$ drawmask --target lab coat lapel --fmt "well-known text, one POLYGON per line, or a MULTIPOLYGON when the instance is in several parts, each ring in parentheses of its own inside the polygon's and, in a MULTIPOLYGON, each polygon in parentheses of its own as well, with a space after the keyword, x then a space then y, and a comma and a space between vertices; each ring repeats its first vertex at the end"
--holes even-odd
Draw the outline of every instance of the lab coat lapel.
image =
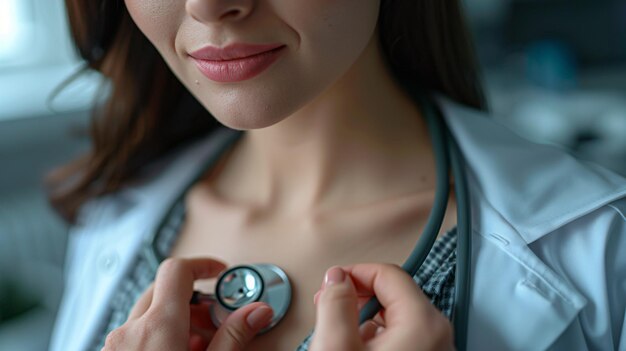
POLYGON ((569 326, 586 303, 585 298, 563 279, 557 275, 540 260, 536 256, 529 248, 521 236, 496 212, 486 202, 480 193, 473 193, 472 198, 473 205, 472 268, 472 287, 470 301, 468 332, 468 350, 546 350, 569 326))
POLYGON ((439 101, 444 117, 466 160, 466 175, 470 190, 472 214, 472 275, 468 331, 468 350, 547 350, 574 320, 587 301, 575 288, 541 261, 527 245, 553 231, 559 227, 611 200, 626 190, 619 187, 624 181, 604 169, 581 167, 577 161, 554 148, 529 142, 480 113, 456 104, 440 96, 439 101), (572 176, 567 179, 560 179, 564 174, 572 176))
POLYGON ((476 176, 474 187, 482 191, 486 200, 492 205, 503 218, 515 228, 528 245, 560 227, 606 204, 626 195, 626 188, 623 177, 602 167, 579 160, 554 146, 529 142, 484 113, 458 104, 440 95, 438 101, 446 121, 466 160, 467 166, 476 176))

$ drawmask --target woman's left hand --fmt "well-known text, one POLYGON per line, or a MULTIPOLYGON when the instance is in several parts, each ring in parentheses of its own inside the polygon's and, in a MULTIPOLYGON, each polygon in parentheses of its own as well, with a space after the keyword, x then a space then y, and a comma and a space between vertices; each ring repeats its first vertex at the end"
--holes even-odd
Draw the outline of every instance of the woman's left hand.
POLYGON ((430 302, 411 277, 398 266, 387 264, 358 264, 346 267, 334 267, 328 270, 321 290, 315 296, 314 300, 317 306, 316 326, 310 350, 315 351, 356 351, 369 350, 374 351, 401 350, 428 351, 441 350, 448 351, 454 349, 452 325, 430 302), (358 309, 373 296, 377 297, 382 307, 381 312, 373 319, 358 326, 358 309))
POLYGON ((262 303, 254 303, 241 308, 231 314, 218 329, 210 321, 208 305, 189 306, 195 280, 213 278, 226 267, 223 263, 210 259, 174 259, 166 259, 160 266, 154 284, 142 295, 133 308, 125 324, 114 330, 107 337, 103 351, 122 350, 176 350, 243 351, 245 347, 260 330, 268 324, 272 316, 270 307, 262 303))

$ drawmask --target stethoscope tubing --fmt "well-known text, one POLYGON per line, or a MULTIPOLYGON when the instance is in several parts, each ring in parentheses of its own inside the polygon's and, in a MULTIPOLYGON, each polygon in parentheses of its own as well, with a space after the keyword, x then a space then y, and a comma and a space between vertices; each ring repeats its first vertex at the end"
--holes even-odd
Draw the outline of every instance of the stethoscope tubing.
MULTIPOLYGON (((471 264, 471 209, 469 203, 469 193, 466 181, 463 157, 443 118, 422 92, 417 97, 420 101, 433 145, 437 179, 435 200, 426 225, 415 247, 401 268, 412 277, 416 274, 428 255, 435 242, 442 224, 449 197, 449 176, 450 162, 455 182, 455 192, 457 200, 457 245, 456 249, 457 261, 455 275, 455 301, 452 314, 455 338, 455 343, 457 350, 466 350, 467 334, 471 264)), ((374 317, 381 307, 379 302, 374 296, 361 309, 359 317, 360 324, 374 317)))
MULTIPOLYGON (((402 266, 402 269, 408 273, 412 278, 415 275, 425 260, 437 237, 442 224, 449 196, 449 158, 447 149, 446 138, 443 130, 442 121, 437 118, 430 104, 423 98, 421 94, 418 94, 419 99, 422 100, 422 106, 427 125, 431 138, 435 155, 435 163, 437 179, 436 186, 435 200, 426 225, 413 250, 402 266)), ((379 301, 374 297, 363 306, 360 312, 359 317, 360 324, 374 317, 381 307, 379 301)))
POLYGON ((457 240, 456 255, 457 262, 455 276, 455 301, 452 314, 456 349, 460 351, 466 349, 467 341, 467 330, 468 326, 471 284, 471 253, 472 249, 471 238, 472 234, 471 221, 471 211, 469 189, 467 185, 467 181, 465 165, 461 152, 456 142, 448 130, 448 140, 452 165, 453 176, 455 180, 455 193, 457 201, 457 240))

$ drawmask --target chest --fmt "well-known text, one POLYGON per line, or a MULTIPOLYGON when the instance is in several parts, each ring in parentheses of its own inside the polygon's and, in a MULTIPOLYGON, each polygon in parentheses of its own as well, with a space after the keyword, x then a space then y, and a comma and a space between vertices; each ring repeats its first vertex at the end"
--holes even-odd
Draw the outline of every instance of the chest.
MULTIPOLYGON (((402 264, 409 254, 422 231, 426 221, 418 213, 410 216, 397 209, 394 215, 375 220, 365 217, 363 213, 330 218, 297 218, 268 219, 257 213, 243 212, 229 208, 214 208, 210 211, 197 211, 191 206, 171 254, 178 257, 214 257, 230 265, 261 263, 271 263, 283 268, 292 283, 292 300, 289 310, 281 322, 269 332, 256 338, 251 345, 250 350, 294 350, 311 331, 315 322, 315 309, 313 297, 321 285, 325 271, 331 266, 368 262, 380 262, 402 264)), ((206 291, 213 291, 213 281, 197 282, 196 288, 206 291)), ((449 229, 455 224, 451 213, 442 228, 449 229)))

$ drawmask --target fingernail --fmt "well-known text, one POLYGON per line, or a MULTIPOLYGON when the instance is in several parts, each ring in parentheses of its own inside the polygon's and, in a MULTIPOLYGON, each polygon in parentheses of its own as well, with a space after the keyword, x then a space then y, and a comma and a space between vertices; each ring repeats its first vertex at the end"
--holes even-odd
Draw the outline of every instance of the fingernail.
POLYGON ((345 272, 339 267, 332 267, 332 268, 328 270, 326 275, 325 282, 325 286, 329 286, 335 284, 340 283, 344 281, 346 277, 345 272))
POLYGON ((249 326, 253 329, 260 329, 266 326, 270 321, 273 315, 272 309, 266 306, 263 306, 258 308, 253 311, 247 316, 246 320, 249 326))
POLYGON ((366 334, 374 334, 378 326, 374 321, 370 320, 368 320, 359 326, 359 331, 361 335, 366 334))

